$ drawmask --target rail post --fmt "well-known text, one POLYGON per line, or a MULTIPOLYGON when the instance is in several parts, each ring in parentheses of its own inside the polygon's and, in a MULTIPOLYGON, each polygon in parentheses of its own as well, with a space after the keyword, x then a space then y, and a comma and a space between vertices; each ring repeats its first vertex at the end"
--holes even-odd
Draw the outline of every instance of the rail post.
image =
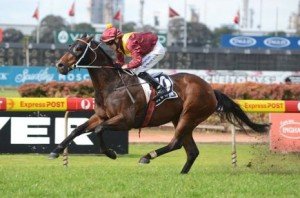
POLYGON ((236 145, 236 130, 234 125, 232 124, 231 125, 232 142, 232 151, 231 155, 232 159, 232 163, 233 167, 236 167, 237 165, 237 160, 236 145))
MULTIPOLYGON (((66 167, 68 166, 68 147, 66 147, 63 152, 63 166, 66 167)), ((66 111, 64 118, 65 120, 65 139, 68 135, 68 117, 69 111, 66 111)))

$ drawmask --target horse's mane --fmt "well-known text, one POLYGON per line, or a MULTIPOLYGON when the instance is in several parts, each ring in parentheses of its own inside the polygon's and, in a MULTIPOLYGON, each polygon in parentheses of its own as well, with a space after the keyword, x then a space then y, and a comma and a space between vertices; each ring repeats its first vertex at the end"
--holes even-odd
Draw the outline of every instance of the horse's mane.
POLYGON ((111 59, 111 56, 106 52, 105 51, 101 46, 101 42, 98 42, 94 40, 94 41, 98 47, 99 44, 99 48, 101 52, 105 55, 108 60, 109 58, 109 60, 112 64, 114 61, 112 57, 111 59))

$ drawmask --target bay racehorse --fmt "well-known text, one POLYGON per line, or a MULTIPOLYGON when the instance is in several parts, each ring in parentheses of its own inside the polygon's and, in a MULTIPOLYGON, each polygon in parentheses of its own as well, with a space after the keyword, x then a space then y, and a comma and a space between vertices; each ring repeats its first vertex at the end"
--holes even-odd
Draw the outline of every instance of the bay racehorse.
MULTIPOLYGON (((56 65, 59 73, 66 75, 69 72, 79 66, 86 66, 90 76, 94 89, 95 97, 95 112, 86 122, 79 126, 63 141, 50 153, 49 158, 57 158, 62 151, 68 146, 75 137, 87 132, 92 132, 96 133, 99 139, 101 149, 105 155, 116 160, 116 153, 111 149, 106 147, 102 137, 103 131, 109 130, 116 131, 127 131, 133 128, 141 128, 145 117, 147 106, 146 97, 137 77, 130 75, 120 69, 113 66, 113 59, 101 48, 100 43, 93 40, 93 37, 88 37, 84 35, 70 46, 68 50, 58 61, 56 65)), ((230 122, 242 128, 244 123, 256 132, 265 132, 269 129, 269 124, 258 124, 251 121, 239 106, 234 101, 224 94, 219 91, 213 89, 206 81, 195 75, 184 73, 179 73, 170 76, 174 84, 174 89, 178 95, 178 98, 167 100, 155 108, 147 127, 159 126, 168 122, 172 122, 175 128, 175 132, 174 136, 168 145, 146 154, 138 161, 141 163, 150 163, 150 160, 174 150, 179 149, 183 146, 187 155, 187 159, 181 173, 188 173, 195 160, 200 153, 193 138, 192 133, 196 126, 205 120, 215 112, 224 117, 230 122)))

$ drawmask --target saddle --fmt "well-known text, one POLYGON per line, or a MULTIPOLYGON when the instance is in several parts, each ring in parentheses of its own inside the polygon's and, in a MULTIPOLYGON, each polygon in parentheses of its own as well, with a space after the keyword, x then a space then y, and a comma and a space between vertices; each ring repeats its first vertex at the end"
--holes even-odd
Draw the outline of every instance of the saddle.
MULTIPOLYGON (((154 111, 155 107, 159 106, 161 104, 166 100, 171 99, 178 98, 178 94, 173 90, 173 82, 171 78, 167 75, 161 72, 159 73, 155 73, 150 75, 157 80, 161 85, 165 87, 167 91, 165 95, 162 96, 155 101, 151 100, 155 97, 156 93, 155 89, 153 88, 147 83, 143 79, 139 78, 139 80, 143 88, 146 97, 146 101, 148 105, 147 108, 144 120, 141 126, 142 127, 147 127, 154 111)), ((141 129, 141 128, 140 128, 139 133, 140 135, 141 129)))
MULTIPOLYGON (((157 80, 160 84, 166 88, 167 92, 162 96, 155 101, 155 105, 158 106, 164 102, 164 101, 169 99, 178 98, 178 94, 173 90, 173 82, 171 78, 167 75, 161 72, 158 73, 151 74, 151 76, 157 80)), ((155 93, 155 89, 151 88, 149 84, 144 81, 143 79, 139 78, 140 83, 141 83, 146 97, 147 103, 156 95, 155 93)))

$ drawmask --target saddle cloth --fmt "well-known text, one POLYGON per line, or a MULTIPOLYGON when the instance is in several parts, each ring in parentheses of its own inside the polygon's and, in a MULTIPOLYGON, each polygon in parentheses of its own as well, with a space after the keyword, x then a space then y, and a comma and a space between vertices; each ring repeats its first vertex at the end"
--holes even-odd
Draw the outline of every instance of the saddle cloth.
MULTIPOLYGON (((178 95, 173 89, 173 82, 169 76, 161 72, 162 73, 159 73, 151 74, 152 77, 156 79, 159 83, 167 89, 167 93, 155 101, 156 105, 157 106, 158 106, 164 102, 165 100, 170 99, 177 98, 178 96, 178 95)), ((146 98, 147 103, 149 103, 150 99, 151 92, 150 85, 143 80, 144 79, 139 78, 139 80, 143 88, 146 98)))

